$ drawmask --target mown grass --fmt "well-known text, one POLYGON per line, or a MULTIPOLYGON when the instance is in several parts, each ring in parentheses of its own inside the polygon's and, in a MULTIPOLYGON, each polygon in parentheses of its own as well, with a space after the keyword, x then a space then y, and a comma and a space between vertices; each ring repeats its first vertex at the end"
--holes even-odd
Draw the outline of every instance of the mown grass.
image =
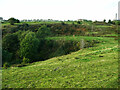
POLYGON ((73 40, 79 40, 83 39, 90 40, 98 40, 102 42, 97 44, 97 46, 83 49, 82 49, 76 52, 73 52, 70 54, 57 57, 55 57, 45 61, 41 61, 33 63, 30 65, 23 67, 11 67, 7 69, 3 69, 3 82, 2 84, 3 88, 118 88, 118 48, 117 41, 114 40, 114 38, 102 37, 98 37, 74 36, 76 37, 70 36, 62 37, 51 37, 47 39, 52 39, 56 40, 60 39, 73 40))
POLYGON ((100 28, 101 27, 112 27, 112 25, 97 25, 95 26, 100 28))
POLYGON ((111 36, 118 37, 118 34, 107 34, 105 35, 101 35, 104 36, 110 36, 113 37, 111 36))
POLYGON ((98 41, 103 42, 107 42, 112 39, 115 39, 111 37, 112 38, 104 37, 99 37, 85 36, 58 36, 56 37, 49 37, 46 39, 51 40, 68 40, 75 41, 79 41, 83 39, 90 41, 94 40, 100 42, 98 41))

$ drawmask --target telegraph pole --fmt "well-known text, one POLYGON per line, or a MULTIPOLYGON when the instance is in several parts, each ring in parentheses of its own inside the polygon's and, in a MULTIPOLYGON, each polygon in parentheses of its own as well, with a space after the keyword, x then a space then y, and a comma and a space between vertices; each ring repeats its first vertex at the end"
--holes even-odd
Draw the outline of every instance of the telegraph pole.
POLYGON ((2 89, 2 26, 1 21, 3 20, 0 20, 0 89, 2 89))

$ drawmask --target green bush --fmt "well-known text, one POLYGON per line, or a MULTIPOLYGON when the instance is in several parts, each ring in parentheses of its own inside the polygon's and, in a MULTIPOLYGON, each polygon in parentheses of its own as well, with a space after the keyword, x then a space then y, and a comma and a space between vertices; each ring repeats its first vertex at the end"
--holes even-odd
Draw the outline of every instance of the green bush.
POLYGON ((15 52, 18 48, 19 44, 18 46, 19 42, 18 37, 17 35, 13 33, 14 34, 7 34, 7 35, 3 37, 2 43, 3 49, 8 51, 11 52, 15 52))
POLYGON ((6 61, 3 65, 3 69, 4 67, 5 69, 9 67, 9 63, 7 62, 6 61))
POLYGON ((51 28, 49 28, 45 25, 44 25, 40 27, 37 32, 37 37, 40 38, 44 38, 53 34, 51 32, 50 29, 51 28))
POLYGON ((8 62, 10 62, 12 58, 12 55, 14 55, 6 50, 2 50, 2 61, 3 63, 8 62))
POLYGON ((17 19, 13 18, 9 18, 8 21, 11 25, 14 25, 14 23, 19 23, 21 22, 17 19))
POLYGON ((81 24, 81 22, 79 21, 76 23, 81 24))
POLYGON ((24 57, 23 60, 22 64, 23 63, 29 63, 31 61, 29 59, 24 57))
POLYGON ((21 31, 15 33, 19 36, 18 37, 19 41, 21 42, 30 31, 29 30, 27 31, 21 31))
MULTIPOLYGON (((36 58, 36 56, 35 56, 38 52, 39 43, 39 39, 35 37, 37 36, 35 34, 34 32, 29 32, 21 42, 20 45, 20 49, 19 53, 21 58, 25 57, 31 60, 32 60, 36 58)), ((33 61, 31 61, 31 62, 32 62, 33 61)))

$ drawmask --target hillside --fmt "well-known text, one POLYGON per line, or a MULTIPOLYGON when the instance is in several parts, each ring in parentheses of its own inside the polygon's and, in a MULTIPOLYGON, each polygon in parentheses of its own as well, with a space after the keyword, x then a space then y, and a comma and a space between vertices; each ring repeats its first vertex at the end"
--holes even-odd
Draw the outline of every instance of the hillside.
POLYGON ((2 87, 5 88, 118 88, 118 42, 114 38, 108 37, 99 37, 79 36, 75 36, 74 38, 69 36, 67 37, 52 37, 47 39, 49 39, 60 40, 58 39, 73 40, 78 40, 82 39, 89 40, 97 40, 101 42, 97 44, 93 47, 85 48, 75 52, 70 53, 70 54, 52 58, 45 61, 43 61, 35 62, 23 67, 12 67, 5 69, 2 70, 3 74, 2 80, 3 79, 2 87))

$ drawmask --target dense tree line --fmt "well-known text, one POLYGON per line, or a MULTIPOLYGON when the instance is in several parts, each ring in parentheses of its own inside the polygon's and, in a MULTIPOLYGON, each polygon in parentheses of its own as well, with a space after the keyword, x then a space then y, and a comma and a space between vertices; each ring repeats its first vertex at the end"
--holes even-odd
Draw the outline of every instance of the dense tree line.
POLYGON ((3 61, 3 64, 7 62, 10 63, 10 62, 14 63, 18 62, 16 63, 27 62, 32 62, 38 60, 38 58, 36 58, 37 55, 39 51, 38 50, 38 49, 41 45, 41 43, 45 38, 46 37, 50 35, 51 33, 50 34, 50 29, 48 28, 44 25, 40 27, 37 32, 33 32, 28 30, 26 32, 25 30, 23 31, 20 30, 14 33, 10 33, 6 34, 3 38, 2 44, 3 48, 3 53, 2 57, 3 61))

